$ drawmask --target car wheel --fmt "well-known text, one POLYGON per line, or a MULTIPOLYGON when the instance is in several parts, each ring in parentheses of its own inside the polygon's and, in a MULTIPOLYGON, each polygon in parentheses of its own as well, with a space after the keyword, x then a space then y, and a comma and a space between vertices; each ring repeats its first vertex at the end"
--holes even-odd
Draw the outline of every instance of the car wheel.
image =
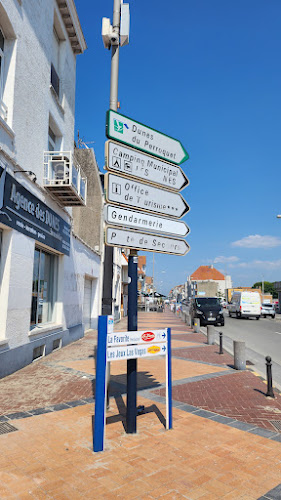
POLYGON ((260 318, 260 316, 258 316, 257 315, 256 320, 259 320, 260 318))
POLYGON ((275 317, 275 315, 270 316, 272 317, 273 320, 275 317))
POLYGON ((221 326, 224 326, 225 325, 224 320, 221 324, 221 326))
POLYGON ((231 315, 231 312, 229 310, 228 313, 229 317, 233 317, 231 315))

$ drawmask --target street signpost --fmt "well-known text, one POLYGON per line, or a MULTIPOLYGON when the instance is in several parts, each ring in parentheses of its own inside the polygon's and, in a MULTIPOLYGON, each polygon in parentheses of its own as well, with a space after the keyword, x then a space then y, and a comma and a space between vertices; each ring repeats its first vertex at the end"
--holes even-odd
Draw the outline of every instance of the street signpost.
POLYGON ((181 168, 172 164, 141 152, 136 151, 136 150, 108 140, 105 144, 105 169, 130 177, 132 177, 167 188, 171 190, 179 191, 188 186, 189 181, 181 168))
POLYGON ((150 185, 129 179, 108 172, 105 176, 105 185, 106 201, 113 203, 117 203, 126 206, 173 217, 180 218, 189 211, 189 207, 183 197, 178 193, 163 190, 150 185))
POLYGON ((120 332, 115 332, 107 335, 107 347, 117 346, 121 346, 129 344, 147 344, 153 342, 167 342, 167 329, 161 329, 159 330, 152 330, 120 332))
MULTIPOLYGON (((110 107, 106 119, 106 134, 108 138, 127 146, 107 145, 106 160, 106 168, 112 171, 117 171, 128 178, 106 174, 105 187, 106 202, 110 201, 114 204, 123 204, 142 213, 142 222, 138 228, 142 229, 147 224, 158 232, 161 224, 163 232, 178 235, 183 231, 188 232, 188 228, 175 221, 176 229, 170 230, 172 221, 164 223, 161 217, 153 217, 143 212, 150 212, 178 219, 189 211, 189 207, 181 195, 175 193, 189 184, 188 179, 179 167, 173 167, 181 164, 190 157, 180 141, 118 113, 118 92, 119 46, 128 42, 129 8, 120 0, 114 0, 112 26, 109 20, 103 20, 102 36, 105 46, 111 49, 110 107), (146 183, 129 180, 130 178, 143 179, 146 183), (155 188, 149 184, 155 184, 166 189, 155 188), (136 167, 143 164, 147 167, 143 170, 136 167), (120 32, 120 16, 122 21, 120 32)), ((103 450, 106 407, 106 385, 109 374, 105 372, 106 363, 106 352, 107 346, 105 336, 108 332, 107 315, 112 314, 113 264, 113 246, 124 246, 131 249, 128 262, 128 331, 137 331, 137 281, 138 277, 137 264, 137 249, 147 250, 184 256, 189 250, 188 244, 183 240, 131 230, 107 226, 106 231, 106 243, 104 261, 102 311, 104 316, 99 317, 99 326, 97 360, 96 400, 94 430, 94 452, 103 450)), ((137 359, 127 357, 127 433, 136 433, 136 415, 137 359)), ((167 386, 166 390, 167 428, 172 428, 171 357, 171 341, 170 332, 168 328, 168 337, 166 361, 167 386)), ((118 206, 120 216, 125 223, 125 215, 118 206)), ((155 343, 153 356, 157 352, 159 346, 155 343)), ((115 345, 107 349, 115 349, 115 345)), ((126 212, 132 213, 133 209, 126 212)))
POLYGON ((105 234, 107 245, 129 248, 146 251, 151 251, 161 253, 176 255, 185 255, 191 249, 185 240, 162 236, 154 234, 143 233, 139 231, 136 231, 114 227, 107 226, 105 234))
POLYGON ((114 333, 110 327, 110 322, 107 316, 99 316, 98 325, 97 359, 96 382, 95 411, 93 448, 95 452, 103 451, 105 438, 106 409, 106 367, 108 362, 144 358, 151 358, 161 356, 165 358, 166 372, 166 429, 172 429, 172 384, 171 361, 171 329, 167 328, 159 330, 119 332, 114 333))
POLYGON ((107 347, 107 361, 113 361, 125 359, 132 359, 155 356, 161 355, 165 355, 167 350, 167 343, 154 343, 150 345, 141 345, 143 346, 136 345, 132 345, 121 347, 118 346, 114 347, 107 347))
POLYGON ((175 139, 123 115, 113 110, 107 111, 106 124, 106 136, 109 138, 117 141, 154 156, 178 165, 189 159, 189 155, 179 140, 175 139))
POLYGON ((143 212, 139 212, 114 205, 106 204, 105 209, 105 220, 109 225, 113 225, 146 231, 154 233, 169 234, 179 237, 185 237, 189 232, 189 228, 184 221, 167 218, 153 215, 143 212))

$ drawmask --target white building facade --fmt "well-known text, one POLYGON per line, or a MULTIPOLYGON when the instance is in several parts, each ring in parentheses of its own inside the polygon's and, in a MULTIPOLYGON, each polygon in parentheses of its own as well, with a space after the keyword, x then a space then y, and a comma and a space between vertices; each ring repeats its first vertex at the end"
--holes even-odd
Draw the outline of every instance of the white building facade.
POLYGON ((73 229, 72 206, 82 210, 87 203, 87 179, 73 157, 74 132, 76 56, 84 52, 86 45, 73 0, 58 1, 54 0, 0 0, 0 278, 0 377, 5 376, 59 347, 82 337, 85 329, 96 327, 101 307, 102 245, 102 234, 97 247, 87 244, 73 229))

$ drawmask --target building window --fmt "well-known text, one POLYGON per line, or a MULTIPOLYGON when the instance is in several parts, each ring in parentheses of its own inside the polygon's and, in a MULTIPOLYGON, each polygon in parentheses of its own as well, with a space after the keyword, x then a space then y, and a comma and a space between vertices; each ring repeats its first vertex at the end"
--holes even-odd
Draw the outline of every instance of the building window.
POLYGON ((3 85, 3 77, 4 59, 4 36, 2 31, 0 27, 0 73, 1 91, 1 97, 2 99, 3 85))
POLYGON ((53 131, 49 125, 48 138, 48 150, 51 151, 55 151, 56 149, 56 136, 54 132, 53 131))
POLYGON ((51 84, 58 97, 60 96, 60 80, 59 76, 60 54, 60 40, 56 29, 54 26, 53 33, 53 49, 52 54, 51 75, 51 84))
POLYGON ((7 118, 7 108, 2 99, 3 99, 4 85, 4 47, 5 41, 3 33, 0 27, 0 115, 5 121, 7 118))
POLYGON ((31 322, 31 327, 34 327, 40 324, 51 322, 52 320, 55 298, 55 268, 57 261, 57 257, 54 255, 40 249, 36 248, 34 256, 33 281, 32 286, 31 322))

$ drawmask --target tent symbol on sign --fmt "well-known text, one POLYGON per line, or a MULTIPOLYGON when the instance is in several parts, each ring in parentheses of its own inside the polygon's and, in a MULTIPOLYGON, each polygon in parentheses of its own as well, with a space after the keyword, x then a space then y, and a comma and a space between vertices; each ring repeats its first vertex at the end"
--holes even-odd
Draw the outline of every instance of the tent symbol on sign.
POLYGON ((112 161, 112 167, 115 169, 119 169, 120 171, 121 167, 121 159, 117 157, 113 156, 112 161))

